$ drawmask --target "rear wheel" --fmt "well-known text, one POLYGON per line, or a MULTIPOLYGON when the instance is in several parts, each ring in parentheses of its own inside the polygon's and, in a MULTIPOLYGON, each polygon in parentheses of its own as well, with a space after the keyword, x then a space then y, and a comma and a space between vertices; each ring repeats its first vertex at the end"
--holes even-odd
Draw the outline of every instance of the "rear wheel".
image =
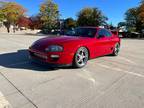
POLYGON ((74 67, 79 68, 84 67, 87 63, 89 55, 88 52, 87 48, 83 47, 80 47, 77 51, 74 58, 74 64, 73 62, 74 67))
POLYGON ((116 43, 114 47, 114 49, 112 55, 114 56, 118 56, 120 49, 120 44, 118 43, 116 43))

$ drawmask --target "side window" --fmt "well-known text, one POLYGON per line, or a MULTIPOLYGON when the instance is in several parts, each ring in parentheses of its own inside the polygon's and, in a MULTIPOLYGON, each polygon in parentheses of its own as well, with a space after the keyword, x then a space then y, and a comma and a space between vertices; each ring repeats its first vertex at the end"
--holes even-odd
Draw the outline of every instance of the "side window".
POLYGON ((105 30, 105 36, 107 37, 111 37, 112 36, 111 32, 110 32, 107 30, 105 30))
POLYGON ((103 36, 105 36, 104 30, 102 29, 101 28, 98 32, 98 37, 103 36))
POLYGON ((112 36, 111 32, 107 31, 109 30, 104 29, 100 29, 98 32, 98 37, 102 36, 111 37, 112 36))

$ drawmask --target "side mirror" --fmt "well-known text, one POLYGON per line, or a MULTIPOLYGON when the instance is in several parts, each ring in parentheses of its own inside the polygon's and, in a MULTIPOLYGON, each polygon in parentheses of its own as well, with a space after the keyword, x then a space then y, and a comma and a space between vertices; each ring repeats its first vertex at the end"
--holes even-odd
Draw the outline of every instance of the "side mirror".
POLYGON ((98 35, 97 37, 98 39, 106 37, 103 35, 98 35))

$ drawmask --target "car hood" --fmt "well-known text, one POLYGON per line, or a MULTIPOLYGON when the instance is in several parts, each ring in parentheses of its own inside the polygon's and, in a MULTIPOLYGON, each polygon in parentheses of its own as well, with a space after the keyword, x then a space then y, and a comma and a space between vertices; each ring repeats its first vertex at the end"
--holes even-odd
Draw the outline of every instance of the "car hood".
POLYGON ((58 37, 48 37, 40 39, 35 42, 34 43, 31 47, 34 49, 38 50, 42 50, 46 48, 47 46, 52 45, 62 45, 62 46, 68 43, 70 43, 79 42, 77 43, 84 41, 88 41, 86 40, 90 38, 86 37, 82 37, 68 36, 60 36, 58 37))

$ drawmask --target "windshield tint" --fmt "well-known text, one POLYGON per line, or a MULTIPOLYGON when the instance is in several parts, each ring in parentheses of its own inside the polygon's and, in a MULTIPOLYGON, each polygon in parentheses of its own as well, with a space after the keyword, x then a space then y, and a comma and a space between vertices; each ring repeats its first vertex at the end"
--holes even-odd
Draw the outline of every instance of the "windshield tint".
POLYGON ((71 36, 75 36, 88 37, 94 37, 96 33, 96 28, 76 28, 76 29, 66 32, 66 35, 71 36))

